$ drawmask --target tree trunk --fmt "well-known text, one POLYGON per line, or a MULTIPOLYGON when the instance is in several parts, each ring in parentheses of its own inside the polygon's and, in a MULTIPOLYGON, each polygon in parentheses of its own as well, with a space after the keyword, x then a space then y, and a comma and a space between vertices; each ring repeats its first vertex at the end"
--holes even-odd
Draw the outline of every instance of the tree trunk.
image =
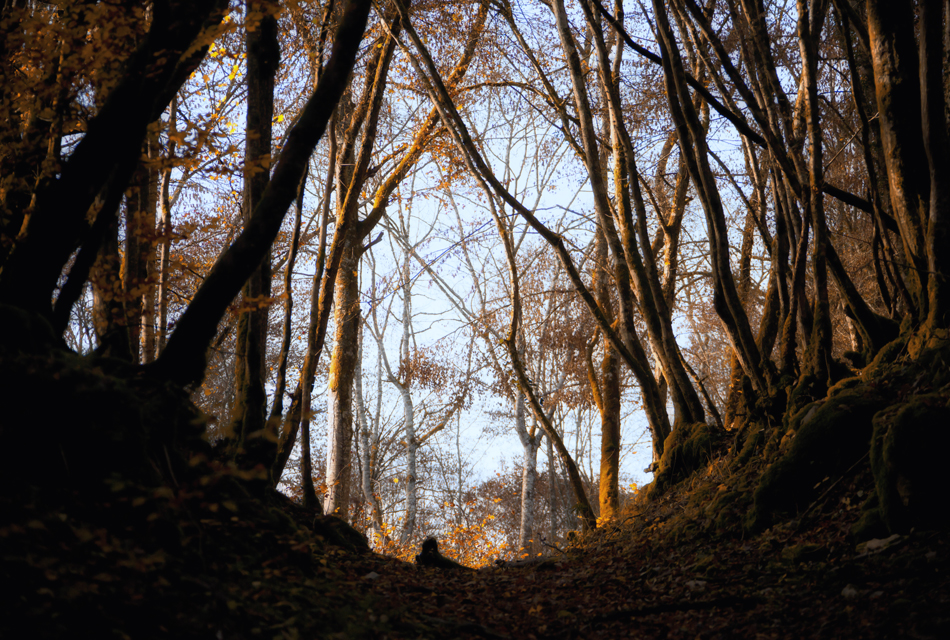
MULTIPOLYGON (((321 223, 319 237, 319 245, 314 274, 312 279, 306 354, 284 423, 281 435, 279 451, 275 461, 272 476, 275 486, 284 470, 299 433, 302 439, 302 463, 310 467, 310 423, 311 399, 317 364, 323 349, 335 284, 335 276, 328 270, 325 275, 324 270, 332 259, 327 256, 327 243, 331 194, 333 189, 334 173, 337 161, 336 126, 331 122, 328 144, 328 169, 324 184, 324 190, 321 207, 321 223), (306 419, 306 431, 300 431, 303 420, 306 419)), ((305 504, 311 506, 319 502, 313 489, 312 477, 308 475, 304 481, 306 490, 304 496, 305 504)), ((342 247, 342 231, 337 228, 333 246, 342 247)))
POLYGON ((105 213, 112 217, 118 204, 117 194, 124 192, 137 165, 149 124, 159 117, 178 90, 207 51, 207 46, 196 42, 200 34, 223 20, 226 3, 215 0, 197 0, 193 2, 168 5, 162 19, 153 21, 148 35, 136 51, 125 60, 125 70, 87 126, 86 132, 60 168, 57 177, 43 183, 34 194, 33 207, 0 273, 0 297, 9 304, 50 316, 53 295, 63 269, 88 230, 87 215, 100 194, 107 193, 105 213))
POLYGON ((360 102, 355 107, 349 120, 340 155, 342 162, 338 165, 337 186, 337 218, 355 226, 345 240, 335 299, 335 346, 331 357, 328 405, 327 499, 324 510, 347 519, 350 485, 350 464, 353 422, 353 379, 357 345, 359 318, 359 260, 363 251, 362 240, 369 235, 382 213, 360 222, 358 218, 358 201, 368 175, 369 164, 375 141, 378 119, 400 22, 390 16, 392 22, 385 46, 379 47, 368 68, 360 102), (362 127, 359 155, 353 153, 362 127))
MULTIPOLYGON (((591 114, 592 113, 575 41, 571 33, 563 0, 555 0, 552 4, 562 48, 566 55, 570 73, 576 109, 580 123, 580 133, 598 221, 609 245, 620 310, 620 332, 624 343, 636 363, 632 370, 641 387, 648 420, 656 440, 663 441, 669 433, 670 428, 665 406, 661 403, 657 384, 635 328, 634 311, 636 305, 632 288, 631 270, 627 260, 635 261, 640 258, 633 249, 628 255, 618 233, 613 219, 595 131, 591 114)), ((641 287, 640 294, 644 294, 650 287, 641 287)), ((632 234, 625 239, 632 241, 632 234)))
POLYGON ((150 207, 151 183, 151 173, 147 157, 147 145, 146 152, 139 160, 138 166, 132 176, 130 185, 125 198, 125 244, 121 270, 122 284, 122 295, 126 313, 125 321, 128 335, 131 361, 137 364, 140 360, 141 333, 144 311, 144 295, 148 286, 148 259, 152 249, 151 238, 154 231, 154 208, 150 207))
MULTIPOLYGON (((635 279, 639 310, 646 324, 654 356, 660 362, 671 393, 677 418, 684 424, 702 422, 705 418, 702 404, 683 364, 672 328, 672 317, 655 262, 648 233, 646 208, 640 185, 640 176, 636 165, 633 146, 626 126, 617 81, 623 48, 619 45, 612 67, 599 20, 595 20, 589 4, 582 3, 596 49, 601 82, 608 109, 612 150, 614 183, 613 214, 620 234, 618 240, 608 239, 626 262, 629 272, 635 279), (636 222, 632 219, 635 210, 636 222)), ((576 56, 568 55, 568 63, 571 68, 575 97, 584 91, 584 83, 576 56)), ((559 28, 563 44, 570 33, 559 28)), ((578 118, 588 117, 583 108, 578 108, 578 118)), ((586 148, 588 133, 582 135, 586 148)), ((589 149, 587 155, 589 163, 592 155, 589 149)))
POLYGON ((806 94, 806 127, 809 146, 808 151, 808 196, 804 203, 811 218, 814 232, 812 267, 814 302, 812 335, 810 339, 806 372, 813 375, 821 385, 831 385, 833 372, 832 353, 831 316, 828 296, 827 255, 831 249, 824 206, 824 195, 822 189, 824 184, 823 145, 818 97, 818 43, 828 6, 799 0, 799 42, 803 65, 802 83, 806 94))
POLYGON ((159 260, 157 313, 158 331, 156 351, 154 357, 158 356, 164 349, 167 338, 167 331, 170 276, 170 256, 172 225, 170 194, 170 184, 172 169, 172 163, 175 157, 176 145, 178 100, 177 95, 171 102, 169 113, 168 136, 168 150, 161 176, 159 190, 160 229, 161 245, 159 260))
MULTIPOLYGON (((418 503, 417 487, 418 483, 417 472, 417 452, 421 444, 416 432, 414 404, 411 393, 412 371, 410 365, 410 351, 412 339, 411 328, 412 310, 410 257, 407 250, 402 273, 403 306, 402 313, 402 335, 400 345, 400 368, 406 373, 401 381, 393 380, 401 397, 403 406, 404 433, 406 446, 406 471, 404 480, 406 499, 406 514, 400 538, 401 543, 405 545, 412 539, 416 526, 418 503)), ((383 349, 381 343, 378 348, 383 349)))
POLYGON ((714 177, 709 166, 706 132, 699 119, 686 86, 684 67, 670 27, 665 7, 657 0, 653 2, 663 56, 664 74, 670 110, 676 125, 681 152, 686 160, 690 175, 706 215, 714 288, 714 307, 722 321, 724 328, 743 369, 749 377, 755 390, 767 394, 768 385, 761 368, 761 359, 744 309, 741 304, 730 267, 729 241, 723 208, 714 177))
POLYGON ((95 330, 98 340, 97 352, 103 355, 128 361, 131 357, 131 347, 129 339, 126 313, 123 298, 118 240, 118 221, 113 219, 99 250, 98 256, 91 272, 91 279, 94 298, 93 307, 93 317, 95 330))
POLYGON ((331 356, 328 395, 327 493, 324 506, 325 512, 346 519, 348 515, 350 487, 353 416, 353 380, 358 352, 357 344, 360 318, 359 309, 359 237, 351 233, 346 244, 338 275, 334 303, 334 319, 335 325, 334 348, 331 356))
POLYGON ((925 238, 931 186, 926 150, 922 139, 921 94, 918 59, 914 52, 914 8, 912 4, 896 3, 879 0, 867 0, 867 15, 882 143, 892 210, 899 227, 905 256, 911 267, 907 273, 910 292, 917 308, 919 321, 928 316, 927 280, 928 269, 925 238))
POLYGON ((294 224, 290 247, 286 263, 283 283, 285 300, 281 347, 279 352, 273 403, 270 412, 270 420, 280 421, 283 413, 284 398, 286 387, 286 377, 292 334, 293 296, 293 272, 299 247, 302 220, 303 202, 308 173, 306 170, 299 185, 295 209, 294 224))
MULTIPOLYGON (((586 354, 589 380, 601 421, 601 454, 599 484, 599 497, 600 517, 602 521, 613 519, 619 514, 619 468, 621 413, 620 363, 610 343, 605 341, 599 377, 592 361, 593 342, 588 345, 586 354)), ((607 257, 607 244, 603 233, 598 232, 595 239, 594 264, 592 285, 599 304, 612 316, 609 276, 605 269, 607 257)))
MULTIPOLYGON (((269 470, 275 453, 274 438, 265 433, 266 415, 266 353, 270 288, 270 253, 268 249, 243 288, 244 315, 237 334, 238 351, 243 357, 237 358, 235 364, 239 370, 235 372, 235 402, 231 417, 235 451, 249 455, 249 464, 264 463, 269 470)), ((270 179, 272 127, 274 104, 274 86, 280 55, 275 8, 265 0, 247 0, 245 34, 247 53, 247 117, 245 153, 243 218, 246 224, 261 201, 270 179)))
POLYGON ((548 523, 548 528, 549 538, 552 542, 557 539, 558 527, 558 514, 560 510, 560 497, 558 489, 556 466, 556 461, 553 444, 550 438, 546 439, 547 445, 548 479, 548 510, 549 514, 548 523))
POLYGON ((519 551, 528 551, 535 542, 536 528, 535 523, 536 503, 537 453, 541 440, 533 430, 529 432, 526 423, 526 415, 524 398, 523 394, 517 394, 514 404, 515 416, 515 429, 523 448, 523 460, 518 547, 519 551))
POLYGON ((950 327, 950 254, 947 250, 950 244, 950 142, 948 131, 948 91, 950 84, 947 77, 948 51, 950 47, 950 7, 945 0, 925 0, 920 3, 920 72, 922 115, 922 133, 928 161, 930 185, 926 238, 926 248, 930 278, 928 284, 930 315, 928 320, 931 330, 950 327))
MULTIPOLYGON (((364 501, 370 506, 370 514, 372 525, 376 533, 377 541, 381 542, 385 532, 380 501, 373 487, 373 478, 376 467, 378 440, 376 433, 371 432, 370 422, 368 418, 362 388, 362 344, 363 334, 361 330, 359 342, 359 354, 357 362, 357 370, 355 374, 355 397, 357 412, 357 418, 360 431, 360 453, 361 487, 364 501)), ((381 356, 377 355, 377 379, 381 382, 381 356)))
POLYGON ((152 362, 156 355, 156 266, 157 224, 159 177, 158 164, 161 158, 158 130, 159 122, 155 122, 150 128, 147 140, 148 148, 149 174, 147 208, 146 220, 149 227, 148 244, 145 265, 145 275, 146 283, 143 298, 142 335, 142 363, 152 362))

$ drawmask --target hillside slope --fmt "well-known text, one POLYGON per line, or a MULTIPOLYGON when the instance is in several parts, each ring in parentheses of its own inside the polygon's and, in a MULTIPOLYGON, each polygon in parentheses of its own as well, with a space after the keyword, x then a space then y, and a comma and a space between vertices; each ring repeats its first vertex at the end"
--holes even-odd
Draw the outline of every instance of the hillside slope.
POLYGON ((0 637, 61 637, 81 630, 90 637, 172 638, 328 637, 349 638, 507 637, 512 638, 757 638, 761 637, 950 638, 950 544, 941 500, 948 481, 939 474, 950 386, 946 349, 921 348, 913 354, 901 343, 865 371, 836 385, 827 397, 807 404, 778 422, 759 422, 693 447, 692 471, 667 456, 656 487, 643 491, 616 522, 576 537, 573 546, 534 564, 469 572, 422 567, 371 554, 361 536, 339 521, 307 510, 267 488, 261 472, 215 461, 201 438, 202 425, 179 391, 139 378, 129 379, 120 364, 52 352, 1 357, 5 439, 15 432, 22 450, 4 452, 4 488, 0 500, 0 582, 4 590, 0 637), (75 431, 92 420, 97 428, 75 431))

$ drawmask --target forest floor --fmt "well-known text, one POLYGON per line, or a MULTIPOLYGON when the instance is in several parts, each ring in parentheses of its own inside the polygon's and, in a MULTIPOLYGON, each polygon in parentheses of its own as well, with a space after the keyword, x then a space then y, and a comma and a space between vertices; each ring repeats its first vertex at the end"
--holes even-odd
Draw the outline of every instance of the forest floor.
POLYGON ((84 636, 102 638, 479 638, 950 638, 950 535, 923 531, 869 540, 854 539, 849 531, 872 484, 870 471, 858 472, 830 485, 807 512, 753 536, 744 536, 738 510, 734 527, 707 518, 708 495, 731 483, 742 486, 742 476, 725 476, 715 462, 658 499, 634 501, 617 524, 580 536, 573 547, 533 565, 472 571, 420 567, 360 550, 346 529, 277 495, 254 499, 245 489, 250 481, 235 469, 209 464, 194 480, 175 487, 145 488, 113 479, 97 497, 67 491, 25 499, 0 498, 0 638, 84 636))

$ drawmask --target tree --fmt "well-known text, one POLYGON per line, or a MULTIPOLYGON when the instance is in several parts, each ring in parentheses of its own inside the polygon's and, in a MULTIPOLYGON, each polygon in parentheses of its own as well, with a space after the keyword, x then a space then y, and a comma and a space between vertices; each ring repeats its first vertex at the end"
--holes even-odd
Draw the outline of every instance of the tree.
MULTIPOLYGON (((245 36, 247 55, 247 89, 246 138, 244 168, 243 218, 246 223, 260 202, 270 179, 270 168, 275 78, 279 64, 280 54, 277 32, 276 6, 268 3, 249 0, 245 6, 245 36)), ((237 330, 237 356, 235 360, 235 403, 231 415, 234 446, 239 449, 256 449, 252 457, 265 462, 273 459, 272 440, 264 435, 267 398, 265 387, 266 354, 269 308, 267 300, 271 292, 271 267, 269 250, 244 286, 242 293, 244 305, 251 308, 240 315, 237 330)))
MULTIPOLYGON (((0 301, 7 319, 26 334, 31 357, 84 362, 125 382, 208 395, 196 401, 232 428, 210 430, 218 453, 278 480, 300 438, 305 501, 315 507, 310 430, 319 361, 331 330, 326 507, 341 516, 363 505, 380 532, 406 499, 404 540, 428 531, 433 487, 414 482, 428 464, 449 459, 425 433, 468 407, 455 395, 430 404, 420 374, 457 375, 502 403, 523 447, 519 546, 539 532, 538 452, 547 438, 551 488, 564 472, 586 528, 597 525, 590 487, 599 479, 601 516, 616 515, 620 501, 618 427, 633 405, 624 376, 634 379, 653 438, 655 494, 705 464, 717 448, 731 446, 733 469, 760 460, 772 465, 755 492, 753 522, 762 524, 779 500, 804 500, 815 455, 840 472, 869 452, 888 523, 916 510, 898 479, 917 472, 894 448, 936 440, 940 433, 909 437, 911 400, 884 398, 868 380, 900 376, 891 363, 940 369, 948 333, 947 236, 947 4, 799 0, 794 12, 753 0, 659 2, 633 11, 621 2, 551 0, 539 7, 509 2, 383 3, 371 19, 368 3, 166 2, 140 5, 6 3, 0 14, 0 76, 3 80, 0 133, 0 301), (370 325, 379 344, 379 380, 399 395, 401 419, 387 422, 360 398, 362 291, 382 290, 380 277, 399 289, 390 312, 402 335, 396 363, 383 320, 370 325), (441 343, 420 344, 418 267, 461 320, 472 359, 464 367, 448 365, 441 343), (395 212, 426 200, 478 212, 481 222, 436 223, 423 234, 443 251, 434 259, 395 212), (587 427, 593 416, 602 426, 599 475, 587 427), (390 233, 390 258, 371 253, 381 228, 390 233), (398 488, 380 481, 405 461, 398 488), (839 419, 853 405, 868 414, 850 421, 839 419), (87 359, 63 351, 64 335, 87 359), (361 492, 350 491, 358 460, 361 492), (820 424, 853 427, 847 437, 820 424), (655 52, 637 43, 653 37, 655 52)), ((6 453, 12 475, 40 473, 6 453)), ((178 436, 143 435, 157 453, 178 436)), ((23 435, 14 449, 40 445, 39 435, 23 435)), ((79 446, 54 425, 57 440, 79 446)))
POLYGON ((350 456, 352 441, 354 398, 353 393, 353 380, 358 352, 359 300, 358 262, 365 249, 363 243, 378 222, 382 212, 378 210, 362 221, 358 219, 359 198, 368 175, 379 115, 400 23, 391 13, 380 18, 390 25, 368 66, 360 101, 342 113, 349 113, 336 168, 337 229, 352 225, 352 231, 344 239, 340 281, 334 302, 335 324, 334 348, 331 363, 329 387, 328 436, 327 477, 328 493, 325 509, 346 519, 350 492, 350 456), (358 156, 355 151, 360 131, 364 126, 358 156))
POLYGON ((396 290, 390 294, 388 303, 383 302, 377 293, 372 299, 380 301, 372 306, 367 329, 375 341, 379 360, 380 384, 384 378, 397 392, 402 409, 402 442, 405 453, 405 470, 399 483, 405 490, 405 505, 403 523, 399 536, 400 545, 406 545, 416 538, 419 475, 417 455, 420 449, 445 428, 464 405, 471 378, 471 344, 469 349, 467 370, 457 390, 451 390, 452 367, 427 351, 419 348, 413 320, 413 256, 434 229, 438 219, 434 219, 418 241, 411 241, 412 231, 411 212, 413 200, 411 196, 397 203, 398 216, 390 216, 388 227, 402 249, 401 264, 397 264, 397 274, 392 285, 396 290), (390 320, 395 320, 399 335, 397 367, 391 363, 386 346, 386 331, 390 320), (419 403, 414 397, 414 392, 427 392, 425 402, 419 403), (394 308, 398 292, 402 308, 398 313, 394 308), (433 394, 436 398, 443 397, 443 403, 432 399, 433 394), (384 319, 378 318, 381 310, 384 319), (420 416, 417 409, 423 409, 420 416))
MULTIPOLYGON (((597 218, 609 241, 625 321, 617 333, 578 272, 560 236, 553 233, 505 188, 482 157, 465 121, 446 92, 422 42, 412 38, 419 58, 417 69, 470 171, 491 195, 511 207, 549 243, 607 339, 640 380, 655 424, 663 424, 657 384, 647 364, 646 353, 632 335, 632 309, 636 304, 645 317, 652 355, 659 361, 679 416, 662 452, 660 486, 706 459, 717 430, 702 423, 704 411, 672 334, 671 314, 664 304, 672 283, 661 282, 654 261, 638 172, 625 128, 627 116, 616 84, 622 73, 619 42, 661 68, 669 115, 685 167, 703 213, 713 304, 738 365, 728 401, 742 404, 730 426, 741 430, 761 419, 775 420, 819 399, 848 371, 835 355, 834 328, 845 320, 834 316, 830 291, 833 283, 865 350, 852 361, 866 364, 899 334, 897 324, 874 310, 843 265, 828 226, 828 197, 872 214, 881 236, 896 232, 903 247, 904 272, 879 265, 882 298, 892 299, 891 286, 905 299, 914 327, 907 332, 915 351, 942 341, 942 311, 931 314, 944 285, 932 244, 945 224, 939 188, 926 176, 943 174, 944 132, 931 132, 930 121, 945 124, 941 53, 934 31, 913 37, 914 9, 868 4, 867 16, 847 2, 833 3, 871 53, 872 69, 855 54, 831 55, 841 43, 821 35, 829 32, 829 2, 801 3, 795 25, 757 3, 732 3, 718 11, 685 0, 668 4, 654 2, 652 16, 642 16, 659 35, 660 56, 637 45, 625 30, 622 15, 612 16, 600 3, 578 2, 586 30, 573 29, 565 3, 551 2, 556 32, 567 60, 567 78, 573 97, 573 117, 536 56, 525 53, 567 137, 587 165, 597 218), (878 206, 829 182, 825 122, 848 117, 822 94, 846 60, 852 68, 852 90, 858 96, 862 77, 874 79, 881 118, 881 153, 876 152, 873 132, 864 136, 871 148, 865 154, 868 177, 885 168, 890 201, 878 206), (712 167, 723 162, 709 145, 709 112, 727 119, 747 148, 743 159, 754 174, 755 201, 741 194, 750 211, 744 226, 740 264, 748 265, 754 227, 765 240, 773 238, 770 291, 765 310, 750 306, 748 268, 740 265, 737 278, 723 186, 712 167), (598 111, 588 89, 585 62, 598 71, 610 125, 615 195, 609 199, 593 114, 598 111), (792 27, 798 49, 786 47, 772 34, 792 27), (602 24, 609 23, 618 46, 610 47, 602 24), (774 230, 765 225, 761 211, 774 211, 774 230), (703 86, 707 74, 716 93, 703 86), (763 319, 755 332, 752 317, 763 319), (777 360, 771 358, 777 339, 777 360)), ((513 337, 508 337, 512 361, 519 359, 513 337)), ((508 20, 517 36, 517 22, 509 8, 508 20)), ((860 130, 873 128, 866 115, 860 130)), ((512 287, 518 278, 512 262, 512 287)), ((758 437, 747 441, 753 451, 758 437)))
MULTIPOLYGON (((11 111, 6 135, 26 145, 34 162, 30 172, 44 177, 32 187, 19 184, 4 193, 4 257, 0 270, 0 301, 13 310, 47 319, 66 316, 76 297, 53 300, 59 280, 77 246, 79 251, 62 290, 81 291, 82 286, 68 286, 70 280, 83 282, 105 236, 101 231, 114 223, 118 203, 130 181, 148 133, 148 127, 163 111, 209 49, 226 13, 218 2, 172 3, 158 7, 140 44, 111 58, 116 70, 86 126, 86 132, 68 153, 63 153, 63 129, 47 130, 46 136, 25 137, 20 118, 11 111), (50 160, 38 148, 55 150, 50 160), (30 198, 19 197, 24 187, 31 191, 30 198), (87 215, 93 205, 91 225, 87 215)), ((218 260, 180 319, 161 356, 140 368, 146 375, 181 385, 197 384, 204 377, 206 352, 228 305, 264 258, 279 229, 312 150, 320 138, 348 79, 367 19, 369 2, 348 2, 335 33, 333 54, 303 113, 288 134, 270 179, 242 232, 218 260)), ((47 20, 57 29, 76 27, 83 38, 89 27, 85 21, 33 11, 31 6, 5 6, 3 19, 8 25, 4 54, 4 76, 13 78, 17 52, 37 46, 28 37, 47 20)), ((84 107, 81 84, 66 84, 58 109, 63 116, 72 108, 84 107)), ((141 10, 130 7, 117 15, 125 20, 141 19, 141 10)), ((6 101, 7 109, 16 110, 27 105, 6 101)), ((335 274, 339 259, 329 265, 328 271, 335 274)), ((28 101, 36 98, 32 92, 20 95, 28 101)), ((17 159, 6 151, 7 162, 17 159)), ((75 70, 66 76, 72 82, 75 70)))

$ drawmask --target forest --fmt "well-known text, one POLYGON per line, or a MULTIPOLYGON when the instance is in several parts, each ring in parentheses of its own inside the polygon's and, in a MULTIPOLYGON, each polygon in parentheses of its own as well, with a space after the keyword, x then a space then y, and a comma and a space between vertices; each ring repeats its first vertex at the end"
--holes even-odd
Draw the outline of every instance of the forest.
POLYGON ((942 638, 950 636, 950 478, 944 469, 950 429, 950 0, 54 0, 0 0, 0 584, 0 637, 230 638, 785 638, 942 638))

